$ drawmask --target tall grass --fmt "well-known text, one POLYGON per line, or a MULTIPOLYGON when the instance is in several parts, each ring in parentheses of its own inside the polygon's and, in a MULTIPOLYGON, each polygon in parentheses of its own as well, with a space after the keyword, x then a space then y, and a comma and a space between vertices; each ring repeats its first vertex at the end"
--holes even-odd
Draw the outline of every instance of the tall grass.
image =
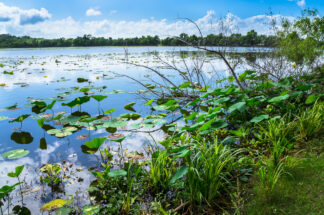
POLYGON ((309 108, 304 111, 303 111, 297 116, 296 125, 296 130, 298 137, 298 141, 307 140, 315 136, 324 132, 324 103, 322 103, 316 102, 312 108, 309 108))
POLYGON ((150 162, 149 179, 149 183, 152 188, 156 192, 166 191, 168 189, 170 180, 175 172, 176 168, 176 163, 173 159, 169 157, 168 153, 166 151, 158 150, 160 151, 155 151, 152 156, 152 158, 150 162))
POLYGON ((259 136, 261 141, 269 145, 266 148, 265 155, 261 157, 258 163, 259 168, 258 172, 259 178, 263 186, 267 190, 272 191, 280 178, 284 174, 288 173, 286 172, 287 162, 286 163, 287 158, 286 153, 288 148, 293 147, 293 142, 295 138, 295 125, 290 114, 289 114, 280 119, 268 121, 266 125, 259 127, 261 133, 259 136))
POLYGON ((196 147, 196 152, 191 160, 187 177, 188 188, 190 199, 192 203, 206 203, 211 205, 215 199, 217 197, 227 189, 230 183, 231 175, 233 171, 236 162, 237 154, 240 152, 231 150, 228 146, 225 146, 217 142, 210 144, 203 141, 199 145, 199 142, 196 147))

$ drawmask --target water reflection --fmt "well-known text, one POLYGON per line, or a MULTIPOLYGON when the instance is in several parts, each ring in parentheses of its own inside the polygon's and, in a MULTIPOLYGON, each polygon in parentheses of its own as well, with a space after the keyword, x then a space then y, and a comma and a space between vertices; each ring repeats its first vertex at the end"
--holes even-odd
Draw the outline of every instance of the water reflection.
POLYGON ((47 143, 45 138, 44 137, 40 139, 40 149, 45 150, 47 149, 47 143))
POLYGON ((20 131, 22 132, 13 132, 11 136, 11 140, 15 141, 18 144, 29 144, 34 141, 32 140, 34 139, 30 133, 28 132, 20 131))

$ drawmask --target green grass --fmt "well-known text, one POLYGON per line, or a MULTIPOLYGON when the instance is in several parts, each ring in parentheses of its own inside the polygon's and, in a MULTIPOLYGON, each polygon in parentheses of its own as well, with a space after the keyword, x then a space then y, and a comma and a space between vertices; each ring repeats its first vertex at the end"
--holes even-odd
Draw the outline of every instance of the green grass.
POLYGON ((324 214, 324 153, 318 153, 323 149, 324 141, 314 141, 311 143, 314 148, 320 149, 318 150, 307 151, 299 154, 296 165, 288 170, 289 174, 282 177, 272 192, 267 192, 259 182, 253 183, 253 189, 248 198, 244 214, 264 214, 262 215, 271 214, 288 214, 315 215, 324 214))

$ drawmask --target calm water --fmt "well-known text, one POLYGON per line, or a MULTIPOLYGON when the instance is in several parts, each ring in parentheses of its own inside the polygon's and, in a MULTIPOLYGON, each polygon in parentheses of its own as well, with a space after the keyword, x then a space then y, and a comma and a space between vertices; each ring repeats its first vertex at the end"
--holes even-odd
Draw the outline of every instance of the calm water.
MULTIPOLYGON (((0 90, 0 115, 9 119, 0 121, 0 154, 13 149, 27 149, 31 151, 27 156, 19 159, 9 160, 0 156, 0 186, 14 183, 16 179, 7 178, 7 173, 14 170, 15 166, 24 164, 26 167, 22 174, 26 181, 25 187, 30 190, 41 188, 43 191, 27 192, 25 201, 34 203, 29 205, 29 209, 36 211, 46 202, 59 197, 70 195, 76 195, 76 191, 85 204, 88 200, 85 190, 93 178, 86 169, 97 166, 99 161, 99 154, 84 154, 81 147, 86 141, 95 137, 101 137, 109 135, 104 129, 89 131, 84 129, 64 138, 58 138, 48 134, 38 126, 36 119, 40 118, 42 114, 38 115, 32 112, 30 100, 41 99, 48 103, 57 98, 65 100, 55 104, 53 111, 55 115, 60 112, 71 113, 70 108, 62 106, 61 102, 68 102, 84 94, 72 88, 77 87, 89 87, 91 92, 108 96, 100 105, 103 110, 114 108, 118 110, 112 114, 115 116, 128 112, 123 107, 130 102, 137 101, 135 108, 137 112, 145 115, 150 113, 150 109, 143 104, 141 96, 133 93, 140 89, 139 85, 127 78, 112 74, 110 71, 128 75, 144 82, 148 74, 154 79, 157 78, 147 70, 125 64, 124 48, 118 47, 93 47, 93 48, 29 49, 6 49, 0 50, 0 64, 4 65, 0 70, 0 85, 5 84, 0 90), (39 183, 38 169, 45 163, 61 163, 63 160, 69 162, 71 174, 75 173, 77 169, 84 169, 71 179, 70 186, 66 186, 65 193, 49 194, 49 188, 39 183), (32 115, 24 121, 20 130, 20 123, 9 123, 9 121, 23 114, 32 115), (77 83, 79 77, 89 79, 92 83, 77 83), (78 141, 77 136, 87 134, 90 138, 78 141), (3 108, 17 104, 17 108, 13 110, 7 110, 3 108), (47 146, 40 147, 41 138, 45 138, 47 146), (112 90, 120 90, 121 93, 109 94, 112 90), (3 73, 4 71, 13 72, 13 75, 3 73), (81 177, 83 182, 75 182, 81 177)), ((158 61, 149 52, 157 51, 162 56, 172 59, 171 52, 180 50, 193 51, 193 49, 184 47, 180 48, 172 47, 134 47, 128 49, 128 59, 136 63, 152 66, 159 66, 158 61)), ((144 151, 151 140, 148 136, 142 133, 132 134, 122 130, 117 132, 131 135, 123 143, 123 147, 129 151, 144 151)), ((225 65, 219 59, 211 58, 205 62, 206 77, 210 80, 211 85, 216 78, 227 76, 225 65)), ((82 110, 93 116, 98 115, 98 103, 93 98, 90 102, 82 105, 82 110)), ((174 72, 167 69, 163 69, 170 79, 176 79, 174 72)), ((240 52, 252 51, 255 49, 235 48, 240 52)), ((104 146, 116 147, 115 143, 107 141, 104 146)), ((155 133, 154 137, 160 140, 164 135, 160 133, 155 133)), ((49 122, 52 127, 62 127, 49 122)), ((145 95, 148 99, 152 95, 145 95)), ((176 63, 181 61, 176 58, 176 63)))

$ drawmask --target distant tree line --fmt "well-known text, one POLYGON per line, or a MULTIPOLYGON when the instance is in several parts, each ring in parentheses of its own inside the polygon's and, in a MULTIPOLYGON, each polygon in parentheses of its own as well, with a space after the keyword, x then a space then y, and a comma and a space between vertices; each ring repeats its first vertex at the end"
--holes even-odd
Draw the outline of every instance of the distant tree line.
POLYGON ((100 37, 94 37, 90 35, 85 35, 81 37, 65 39, 66 38, 53 39, 33 38, 26 36, 19 37, 7 34, 0 34, 0 48, 26 48, 49 47, 62 47, 95 46, 160 46, 158 45, 167 46, 182 46, 189 45, 182 41, 186 41, 191 44, 197 44, 211 46, 244 46, 249 47, 253 46, 264 47, 271 47, 275 46, 277 39, 275 36, 258 35, 253 29, 245 35, 239 34, 234 34, 227 36, 220 34, 214 35, 213 33, 202 38, 195 35, 188 36, 190 35, 183 33, 178 36, 180 37, 169 37, 161 39, 157 36, 146 36, 131 38, 120 38, 116 39, 100 37))

